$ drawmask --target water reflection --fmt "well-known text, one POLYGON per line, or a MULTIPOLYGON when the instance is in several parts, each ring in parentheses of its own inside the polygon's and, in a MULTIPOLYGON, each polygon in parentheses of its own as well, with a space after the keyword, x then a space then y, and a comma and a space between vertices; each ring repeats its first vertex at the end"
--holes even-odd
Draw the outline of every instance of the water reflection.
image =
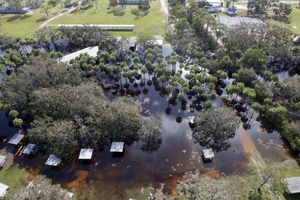
MULTIPOLYGON (((218 177, 220 173, 233 174, 243 173, 251 155, 250 147, 252 142, 259 151, 263 158, 267 158, 271 161, 281 161, 291 157, 286 147, 280 138, 277 132, 269 134, 260 129, 260 123, 253 117, 250 123, 252 129, 248 130, 240 128, 234 138, 230 139, 231 146, 227 151, 215 152, 215 157, 212 163, 204 163, 201 157, 201 147, 192 137, 190 128, 186 119, 194 114, 190 112, 188 107, 185 111, 181 110, 181 103, 177 101, 177 105, 172 105, 168 103, 166 96, 161 96, 159 92, 155 91, 155 87, 146 85, 139 88, 142 91, 147 87, 148 92, 141 92, 138 96, 134 96, 135 101, 141 106, 142 115, 147 117, 151 114, 162 121, 162 138, 160 147, 154 149, 158 151, 144 151, 140 149, 144 145, 140 142, 133 143, 129 146, 125 145, 124 155, 120 156, 114 156, 110 151, 110 145, 94 145, 94 157, 91 163, 78 162, 77 158, 74 158, 74 163, 68 163, 62 167, 54 169, 44 165, 47 159, 45 152, 39 154, 31 159, 26 155, 16 156, 14 161, 34 173, 38 172, 46 175, 56 183, 60 183, 66 188, 76 188, 79 196, 84 194, 84 199, 100 198, 103 199, 122 199, 126 195, 126 191, 135 188, 146 187, 150 185, 158 187, 160 182, 166 182, 165 191, 171 194, 175 192, 176 180, 180 179, 184 172, 196 169, 213 177, 218 177), (182 119, 181 123, 178 123, 179 110, 182 119), (170 108, 170 112, 166 112, 166 108, 170 108)), ((0 124, 1 136, 11 137, 19 130, 8 126, 8 120, 2 111, 0 114, 0 124)), ((171 46, 164 46, 164 56, 171 53, 172 49, 171 46)), ((213 101, 213 105, 219 107, 223 105, 218 95, 217 99, 213 101)), ((112 100, 118 96, 106 90, 105 95, 112 100)), ((227 86, 232 84, 232 79, 223 80, 227 86)), ((0 148, 3 149, 8 143, 0 143, 0 148)), ((193 101, 186 98, 187 104, 190 105, 193 101)), ((224 96, 226 93, 225 89, 222 89, 224 96)), ((147 75, 145 81, 150 80, 147 75)), ((16 151, 14 146, 12 151, 16 151)), ((125 83, 124 78, 121 82, 125 83)), ((198 112, 195 108, 194 112, 198 112)))

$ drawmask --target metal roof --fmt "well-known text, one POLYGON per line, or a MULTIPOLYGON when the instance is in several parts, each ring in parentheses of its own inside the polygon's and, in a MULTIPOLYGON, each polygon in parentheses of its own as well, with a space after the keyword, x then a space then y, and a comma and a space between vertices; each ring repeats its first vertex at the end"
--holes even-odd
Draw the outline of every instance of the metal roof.
POLYGON ((23 154, 30 154, 30 153, 33 149, 35 146, 35 144, 29 143, 28 144, 24 151, 23 150, 23 154))
POLYGON ((16 134, 10 139, 8 143, 11 144, 17 145, 23 138, 25 135, 21 134, 17 134, 19 133, 16 134))
POLYGON ((124 142, 112 142, 112 143, 111 147, 110 152, 123 152, 124 144, 124 142))
POLYGON ((86 53, 90 56, 95 57, 97 56, 97 54, 99 47, 97 46, 93 46, 95 47, 88 47, 84 49, 80 50, 70 54, 63 56, 61 60, 59 61, 68 63, 71 59, 75 59, 75 58, 80 56, 80 54, 82 54, 86 53))
POLYGON ((58 159, 54 154, 51 154, 47 160, 45 164, 46 165, 53 166, 57 166, 60 162, 61 161, 59 157, 58 159))
POLYGON ((81 149, 79 157, 79 159, 91 159, 91 157, 92 159, 93 149, 81 149))
POLYGON ((7 156, 0 155, 0 165, 5 161, 6 157, 7 156))
POLYGON ((91 24, 87 25, 77 24, 78 25, 74 24, 61 24, 57 25, 60 27, 61 26, 71 27, 75 26, 82 27, 89 26, 93 27, 96 26, 94 27, 107 28, 115 28, 120 27, 125 28, 123 27, 127 28, 126 27, 130 28, 128 27, 132 28, 135 26, 133 25, 99 25, 93 24, 95 25, 91 24))
POLYGON ((6 191, 6 190, 10 187, 4 184, 0 183, 0 197, 3 197, 5 195, 6 191))
POLYGON ((286 178, 285 180, 288 184, 288 190, 289 194, 291 194, 300 193, 300 177, 292 177, 290 178, 286 178))
POLYGON ((130 37, 129 41, 129 45, 130 47, 134 47, 137 41, 137 37, 130 37))
POLYGON ((215 157, 213 152, 211 148, 209 149, 203 149, 203 153, 205 158, 210 158, 215 157))

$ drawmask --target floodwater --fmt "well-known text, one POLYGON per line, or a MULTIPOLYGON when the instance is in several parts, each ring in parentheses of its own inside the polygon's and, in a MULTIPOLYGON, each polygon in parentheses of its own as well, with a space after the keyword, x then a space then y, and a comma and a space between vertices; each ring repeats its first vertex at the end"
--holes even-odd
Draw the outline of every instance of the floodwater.
MULTIPOLYGON (((14 161, 34 173, 44 174, 48 177, 52 179, 54 183, 59 183, 66 189, 76 188, 77 194, 83 199, 128 199, 129 191, 149 186, 158 187, 160 183, 166 183, 164 191, 169 194, 176 194, 176 181, 181 178, 184 173, 191 170, 198 170, 202 173, 212 177, 218 178, 222 172, 228 175, 244 173, 250 158, 253 154, 252 143, 257 149, 263 158, 266 158, 272 162, 280 162, 291 158, 289 150, 280 138, 277 132, 268 133, 260 129, 260 123, 253 118, 250 124, 251 130, 238 129, 235 137, 230 140, 232 146, 225 151, 215 152, 215 157, 211 163, 204 163, 201 157, 201 146, 195 142, 191 134, 191 130, 186 119, 186 117, 195 115, 188 110, 184 111, 180 109, 181 103, 177 101, 177 105, 173 106, 166 101, 166 97, 161 97, 158 91, 155 91, 154 86, 147 86, 149 94, 142 94, 133 98, 142 106, 142 116, 148 117, 150 113, 162 121, 163 126, 162 131, 162 143, 160 147, 157 151, 150 153, 141 150, 142 143, 138 142, 126 147, 123 156, 116 156, 109 152, 110 144, 106 146, 94 145, 94 156, 91 162, 78 161, 76 158, 73 164, 65 165, 61 168, 51 167, 43 165, 47 159, 47 155, 39 154, 33 158, 26 155, 16 156, 14 161), (171 108, 171 114, 167 115, 165 111, 168 106, 171 108), (180 115, 183 119, 181 123, 176 122, 176 118, 180 115)), ((9 126, 9 121, 3 112, 0 112, 0 136, 7 136, 8 140, 19 130, 9 126)), ((0 150, 7 145, 12 152, 16 152, 17 148, 9 145, 7 143, 0 143, 0 150)), ((164 46, 164 55, 171 53, 171 46, 164 46)), ((219 95, 213 104, 217 106, 222 106, 219 95)), ((110 99, 118 97, 107 91, 106 96, 110 99)), ((233 80, 225 80, 226 85, 230 85, 233 80)))

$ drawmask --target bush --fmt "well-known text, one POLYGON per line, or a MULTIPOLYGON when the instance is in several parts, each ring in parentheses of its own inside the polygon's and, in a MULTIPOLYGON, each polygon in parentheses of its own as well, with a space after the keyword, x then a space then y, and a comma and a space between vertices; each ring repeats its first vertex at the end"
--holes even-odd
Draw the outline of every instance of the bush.
POLYGON ((16 16, 9 17, 7 20, 7 22, 11 22, 21 17, 19 16, 21 15, 14 15, 16 16))
POLYGON ((25 14, 21 16, 20 19, 21 20, 25 19, 30 17, 32 15, 30 15, 25 14))
POLYGON ((58 3, 58 1, 56 0, 50 0, 46 3, 50 6, 56 6, 58 3))

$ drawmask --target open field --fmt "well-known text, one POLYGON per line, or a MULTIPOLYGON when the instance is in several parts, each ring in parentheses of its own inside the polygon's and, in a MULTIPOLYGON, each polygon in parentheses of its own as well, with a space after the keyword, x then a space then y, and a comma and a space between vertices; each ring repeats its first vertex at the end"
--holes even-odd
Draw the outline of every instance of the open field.
MULTIPOLYGON (((270 25, 287 26, 292 32, 296 34, 300 34, 300 11, 299 6, 297 9, 297 4, 292 4, 293 10, 289 17, 291 17, 291 23, 287 24, 286 24, 283 22, 273 20, 272 18, 267 20, 267 24, 268 22, 270 25), (292 28, 295 27, 297 28, 292 28)), ((268 12, 272 14, 274 13, 272 12, 268 12)))
POLYGON ((156 35, 163 35, 165 30, 165 16, 161 9, 160 1, 153 1, 149 4, 151 5, 150 12, 146 15, 142 17, 138 18, 134 15, 130 13, 130 9, 136 9, 139 7, 136 5, 127 5, 125 11, 124 15, 120 16, 116 16, 112 13, 108 14, 107 12, 113 8, 108 9, 109 5, 109 1, 103 0, 99 0, 97 10, 95 6, 83 11, 79 11, 72 13, 70 13, 60 18, 58 18, 50 22, 48 25, 52 26, 51 25, 55 26, 59 24, 97 24, 110 25, 133 24, 136 26, 132 32, 119 32, 121 31, 110 32, 114 35, 122 35, 126 37, 136 36, 141 34, 156 35))
POLYGON ((14 165, 9 168, 9 169, 0 172, 0 182, 9 186, 11 188, 9 189, 17 188, 21 186, 23 186, 24 183, 26 183, 26 178, 29 173, 23 168, 19 168, 17 165, 14 165))
POLYGON ((0 28, 1 30, 0 34, 6 34, 14 36, 23 38, 31 36, 34 32, 43 22, 60 13, 62 9, 60 5, 58 5, 50 9, 49 15, 47 18, 45 13, 40 13, 41 10, 38 4, 38 8, 34 9, 34 13, 32 14, 1 14, 0 17, 0 22, 2 25, 0 28))

